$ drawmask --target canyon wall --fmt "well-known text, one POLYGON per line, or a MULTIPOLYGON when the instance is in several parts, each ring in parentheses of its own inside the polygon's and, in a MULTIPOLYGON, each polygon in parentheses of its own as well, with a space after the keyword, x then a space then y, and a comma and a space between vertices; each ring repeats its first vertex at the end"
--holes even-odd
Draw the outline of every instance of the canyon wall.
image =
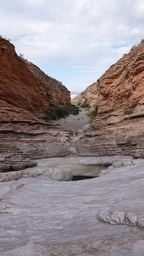
POLYGON ((98 106, 98 121, 106 120, 107 122, 111 122, 109 118, 113 117, 113 120, 118 120, 118 117, 123 117, 127 115, 134 114, 142 114, 144 111, 144 87, 143 89, 144 83, 144 41, 143 39, 138 46, 133 46, 129 53, 124 55, 118 62, 113 65, 93 84, 88 87, 81 95, 80 103, 86 103, 92 105, 94 104, 98 106))
POLYGON ((95 83, 91 85, 75 99, 75 102, 82 104, 98 107, 98 113, 95 118, 91 127, 82 133, 80 133, 73 143, 75 152, 80 155, 91 155, 95 156, 114 155, 131 155, 137 158, 140 157, 144 158, 144 139, 143 135, 144 117, 144 40, 142 40, 140 44, 132 48, 129 53, 124 55, 120 60, 109 68, 95 83))
POLYGON ((0 37, 0 60, 1 58, 0 67, 0 119, 3 120, 23 119, 44 118, 48 118, 50 113, 60 104, 63 105, 70 104, 70 93, 65 86, 62 85, 62 83, 52 78, 47 75, 36 66, 22 57, 17 55, 15 49, 14 45, 7 40, 0 37))
POLYGON ((69 151, 62 142, 62 140, 67 140, 64 135, 60 132, 59 128, 47 122, 53 110, 59 105, 65 105, 70 104, 70 93, 65 86, 64 86, 58 81, 48 76, 36 66, 22 57, 16 54, 14 45, 7 40, 0 37, 0 113, 0 171, 19 170, 34 165, 32 160, 39 157, 60 156, 67 155, 69 151))
POLYGON ((71 154, 87 156, 131 155, 136 158, 140 157, 144 158, 144 141, 143 137, 144 115, 144 92, 143 88, 144 78, 144 44, 143 42, 131 50, 128 54, 124 56, 115 64, 95 83, 86 89, 79 97, 79 102, 98 106, 98 113, 93 125, 88 128, 73 134, 42 120, 48 117, 52 110, 59 104, 63 105, 70 103, 70 98, 69 91, 59 82, 43 73, 39 68, 16 54, 14 47, 9 41, 0 38, 0 55, 1 59, 0 70, 0 141, 1 148, 0 157, 0 171, 19 170, 34 164, 33 160, 50 157, 59 156, 65 156, 71 154))

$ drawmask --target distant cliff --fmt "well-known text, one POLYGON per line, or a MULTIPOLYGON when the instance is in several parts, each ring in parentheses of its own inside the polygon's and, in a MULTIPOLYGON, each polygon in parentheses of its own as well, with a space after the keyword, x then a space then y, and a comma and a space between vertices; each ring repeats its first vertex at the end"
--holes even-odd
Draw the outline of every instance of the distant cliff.
POLYGON ((65 86, 64 86, 58 81, 52 78, 47 75, 36 66, 30 62, 21 57, 16 54, 14 45, 4 38, 0 37, 0 95, 0 119, 3 120, 4 119, 9 120, 18 119, 47 118, 52 111, 60 104, 63 105, 70 104, 70 93, 65 86))
POLYGON ((113 65, 93 84, 86 89, 81 95, 80 99, 80 103, 87 103, 91 105, 94 104, 98 106, 99 119, 103 117, 106 119, 112 116, 116 116, 120 117, 133 114, 142 114, 144 111, 144 39, 138 46, 134 46, 129 53, 124 55, 118 62, 113 65))

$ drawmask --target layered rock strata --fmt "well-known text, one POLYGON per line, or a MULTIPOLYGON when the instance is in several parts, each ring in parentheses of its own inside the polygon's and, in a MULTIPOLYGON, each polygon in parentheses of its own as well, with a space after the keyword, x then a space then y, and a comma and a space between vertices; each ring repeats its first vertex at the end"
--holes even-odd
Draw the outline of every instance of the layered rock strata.
POLYGON ((48 76, 36 66, 22 57, 17 55, 15 48, 9 41, 0 37, 0 116, 0 171, 13 171, 25 168, 34 165, 32 161, 33 158, 49 156, 65 155, 69 152, 62 143, 60 143, 61 137, 65 137, 65 135, 59 135, 61 131, 43 120, 48 119, 53 110, 59 105, 65 105, 70 104, 70 93, 62 83, 48 76))
POLYGON ((144 157, 144 141, 143 137, 144 115, 144 90, 143 86, 144 82, 144 40, 137 46, 133 47, 129 53, 124 55, 118 62, 113 65, 99 78, 97 82, 88 87, 82 94, 75 98, 75 102, 82 104, 89 105, 93 107, 98 106, 98 113, 95 118, 93 125, 91 125, 91 129, 81 132, 73 139, 73 151, 81 155, 91 155, 95 156, 110 155, 115 155, 119 154, 126 155, 131 155, 137 158, 140 157, 144 157))
POLYGON ((37 164, 32 162, 33 159, 58 156, 65 156, 71 153, 68 147, 69 135, 66 131, 63 131, 59 128, 49 123, 42 121, 34 121, 26 120, 22 121, 0 122, 0 144, 1 148, 0 155, 0 172, 9 171, 14 171, 26 168, 37 164))
POLYGON ((144 80, 144 39, 138 46, 134 46, 129 53, 124 55, 118 62, 113 65, 98 79, 96 83, 95 83, 90 86, 82 93, 80 98, 78 98, 79 103, 86 103, 92 105, 98 105, 98 121, 103 123, 103 124, 120 122, 122 117, 132 114, 140 114, 138 113, 144 114, 144 92, 143 88, 144 80))
POLYGON ((76 154, 85 156, 89 155, 93 156, 124 155, 131 155, 136 158, 144 157, 144 140, 143 131, 144 123, 144 119, 139 117, 119 123, 114 125, 108 126, 101 128, 95 125, 93 129, 88 129, 84 131, 80 131, 77 135, 72 138, 71 146, 71 150, 76 154))
POLYGON ((0 41, 6 44, 5 48, 1 45, 1 56, 3 60, 3 65, 0 70, 3 70, 1 78, 3 82, 0 86, 1 102, 0 110, 1 112, 1 127, 0 131, 1 155, 1 171, 22 169, 33 164, 32 160, 39 158, 59 156, 65 156, 69 154, 74 154, 84 156, 125 155, 131 155, 136 158, 144 156, 143 124, 144 125, 142 106, 143 95, 142 90, 143 73, 142 64, 142 53, 144 46, 143 42, 133 49, 106 72, 99 80, 95 88, 95 83, 86 90, 90 93, 83 92, 82 96, 86 103, 95 104, 95 100, 97 101, 99 113, 96 122, 92 128, 77 132, 77 134, 73 135, 51 124, 40 120, 39 117, 45 117, 45 103, 51 109, 59 103, 62 104, 68 103, 69 93, 67 90, 67 97, 59 98, 58 88, 60 89, 62 85, 57 87, 47 85, 47 81, 51 81, 49 77, 44 74, 39 68, 17 56, 12 45, 4 39, 0 41), (133 95, 129 97, 131 109, 128 109, 126 104, 129 102, 124 92, 126 89, 126 84, 130 86, 136 81, 136 76, 139 82, 133 91, 133 95), (104 108, 102 97, 104 88, 110 91, 105 102, 106 106, 113 103, 116 110, 112 112, 104 108), (29 87, 30 95, 24 94, 26 100, 24 105, 23 97, 23 93, 21 93, 22 97, 20 99, 20 91, 23 92, 23 86, 26 90, 25 77, 29 87), (55 88, 51 97, 45 98, 46 90, 50 90, 55 88), (130 76, 123 76, 127 69, 122 68, 123 65, 129 66, 130 76), (106 77, 111 74, 111 83, 105 85, 106 77), (36 102, 35 97, 40 93, 41 104, 36 102), (124 116, 124 109, 134 111, 124 116), (6 67, 11 76, 6 76, 6 67), (12 75, 17 66, 18 72, 12 75), (141 67, 140 69, 136 69, 136 64, 141 67), (120 91, 119 97, 116 90, 120 91), (4 76, 7 78, 4 84, 4 76), (16 86, 22 90, 16 90, 16 86), (92 91, 92 97, 88 96, 92 91), (120 99, 123 97, 123 105, 120 99), (15 101, 12 99, 16 95, 15 101), (51 101, 53 96, 53 101, 53 106, 51 101), (31 80, 34 84, 30 85, 31 80), (17 80, 19 74, 19 83, 17 80), (14 76, 16 82, 14 85, 14 76), (35 95, 34 99, 31 95, 35 95), (138 103, 135 104, 137 98, 138 103), (117 77, 114 71, 117 72, 117 77), (40 90, 38 93, 38 87, 40 90))
POLYGON ((48 118, 50 113, 53 111, 56 106, 70 104, 70 93, 65 86, 64 86, 58 81, 52 78, 47 75, 36 66, 22 57, 17 55, 15 51, 15 47, 7 40, 0 38, 0 60, 1 58, 0 67, 0 113, 1 119, 20 119, 25 118, 29 119, 34 118, 48 118))

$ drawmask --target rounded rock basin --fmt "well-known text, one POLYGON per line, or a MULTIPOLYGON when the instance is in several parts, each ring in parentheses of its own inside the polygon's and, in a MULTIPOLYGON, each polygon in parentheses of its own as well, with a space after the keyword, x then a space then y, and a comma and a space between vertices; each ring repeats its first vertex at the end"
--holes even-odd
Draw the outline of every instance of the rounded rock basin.
POLYGON ((79 163, 75 164, 71 163, 64 165, 66 164, 55 164, 54 168, 59 168, 64 170, 68 170, 72 172, 74 176, 79 175, 96 177, 99 176, 100 171, 108 167, 105 167, 107 166, 92 164, 77 164, 79 163))
POLYGON ((47 166, 47 167, 59 169, 70 172, 73 174, 73 178, 72 179, 73 181, 78 180, 87 179, 91 178, 98 177, 100 172, 101 171, 107 168, 111 165, 111 162, 107 161, 101 161, 101 158, 91 157, 60 157, 58 158, 52 158, 40 160, 38 161, 38 165, 41 166, 47 166))

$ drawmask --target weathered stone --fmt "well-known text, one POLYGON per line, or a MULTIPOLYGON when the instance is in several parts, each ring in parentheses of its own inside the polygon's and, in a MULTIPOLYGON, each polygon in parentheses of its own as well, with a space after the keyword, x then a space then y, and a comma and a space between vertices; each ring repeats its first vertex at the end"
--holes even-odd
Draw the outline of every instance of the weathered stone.
POLYGON ((136 226, 140 228, 144 228, 144 214, 142 217, 141 215, 129 212, 117 211, 114 211, 110 209, 105 208, 107 209, 103 209, 98 212, 97 217, 100 221, 102 221, 106 223, 124 225, 136 226))
MULTIPOLYGON (((16 181, 1 182, 0 191, 0 198, 1 202, 0 207, 1 222, 0 245, 0 256, 37 256, 41 255, 46 256, 50 256, 54 255, 65 256, 77 255, 82 256, 100 255, 113 256, 130 256, 143 255, 143 239, 144 241, 143 226, 144 209, 143 200, 144 195, 143 184, 144 178, 143 165, 138 165, 138 160, 136 166, 126 166, 115 168, 109 173, 94 179, 74 182, 70 181, 65 182, 51 181, 47 179, 44 173, 34 178, 22 178, 16 181), (101 213, 101 209, 105 209, 105 217, 107 223, 98 220, 97 216, 101 213)), ((47 160, 40 160, 41 167, 45 165, 47 160)))
POLYGON ((21 57, 16 54, 14 46, 7 40, 0 37, 0 56, 1 60, 0 67, 0 75, 1 79, 0 90, 0 120, 20 120, 29 119, 44 118, 48 118, 53 109, 60 104, 65 105, 70 103, 70 93, 65 86, 64 86, 58 81, 52 78, 47 75, 35 65, 21 57))
POLYGON ((97 118, 97 123, 102 123, 103 125, 112 124, 116 123, 122 120, 123 116, 133 114, 138 114, 143 112, 144 92, 143 88, 144 78, 144 42, 142 41, 139 45, 135 47, 127 54, 126 54, 106 71, 97 81, 91 85, 82 93, 80 98, 78 98, 80 104, 84 104, 83 103, 87 104, 92 105, 94 104, 98 106, 98 112, 99 114, 97 118))
MULTIPOLYGON (((119 164, 124 162, 127 163, 132 162, 132 157, 117 156, 105 157, 73 157, 69 156, 71 157, 62 158, 58 157, 42 159, 36 159, 35 161, 31 161, 34 166, 37 165, 36 167, 26 169, 17 171, 11 170, 10 169, 5 172, 0 173, 0 181, 6 181, 17 180, 23 178, 34 177, 40 177, 45 176, 47 179, 54 180, 62 181, 71 180, 73 176, 77 176, 78 175, 88 177, 86 176, 96 177, 100 175, 111 171, 111 169, 106 167, 111 166, 112 170, 116 167, 115 166, 119 167, 119 164)), ((123 166, 122 163, 120 166, 123 166)))
POLYGON ((144 195, 143 185, 144 177, 144 160, 133 158, 144 157, 143 118, 143 106, 144 102, 143 87, 143 54, 144 44, 142 43, 114 65, 101 77, 97 83, 89 87, 86 92, 77 99, 83 103, 89 103, 94 106, 98 105, 99 115, 93 127, 89 126, 74 134, 61 129, 53 124, 45 122, 38 118, 44 118, 59 104, 69 104, 69 92, 61 83, 45 75, 39 68, 20 57, 15 53, 14 46, 6 40, 0 38, 0 55, 1 59, 0 72, 2 84, 0 92, 0 179, 1 183, 0 190, 0 211, 1 221, 0 244, 0 256, 50 256, 54 255, 65 256, 90 256, 94 255, 119 256, 144 255, 143 245, 144 211, 143 201, 144 195), (80 181, 72 182, 73 175, 84 175, 98 178, 80 181), (70 157, 69 154, 82 156, 84 157, 70 157))
POLYGON ((3 173, 0 173, 0 182, 8 181, 17 180, 24 178, 32 178, 41 177, 45 177, 45 179, 51 180, 64 181, 71 180, 73 176, 72 172, 69 170, 64 170, 56 168, 49 168, 48 166, 46 167, 42 167, 28 168, 24 170, 14 171, 11 172, 11 171, 3 173))
POLYGON ((0 145, 1 149, 0 156, 0 171, 8 171, 12 170, 14 171, 26 168, 27 167, 33 166, 34 163, 31 161, 34 159, 39 159, 47 157, 62 156, 70 155, 70 151, 68 147, 69 133, 62 131, 58 128, 53 125, 49 124, 45 122, 38 121, 34 122, 26 121, 21 122, 15 121, 17 122, 2 122, 0 130, 0 145))
POLYGON ((125 121, 121 123, 110 126, 107 126, 102 128, 98 130, 93 129, 89 129, 85 131, 81 132, 79 132, 77 136, 73 137, 71 141, 71 147, 75 148, 75 153, 79 155, 86 156, 97 156, 126 155, 130 155, 135 157, 136 158, 143 158, 144 156, 144 147, 143 128, 144 122, 143 118, 139 118, 125 121))

